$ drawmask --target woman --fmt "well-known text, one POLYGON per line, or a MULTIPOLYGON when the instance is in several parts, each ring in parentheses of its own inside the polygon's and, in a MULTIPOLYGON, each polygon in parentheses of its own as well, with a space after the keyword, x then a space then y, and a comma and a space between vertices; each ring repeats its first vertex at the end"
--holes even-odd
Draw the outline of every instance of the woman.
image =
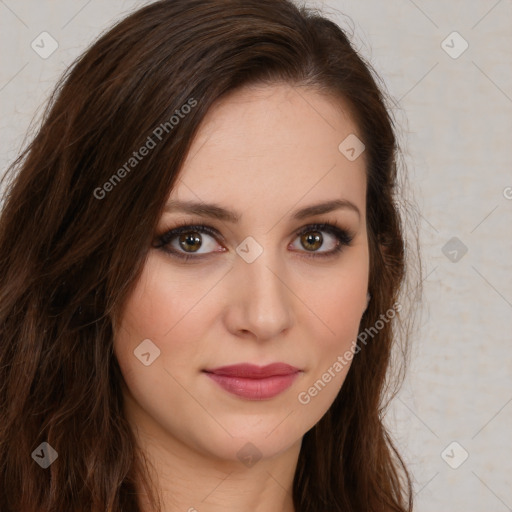
POLYGON ((390 362, 402 307, 399 296, 405 282, 405 241, 394 197, 397 192, 397 149, 392 121, 368 65, 359 57, 340 28, 330 21, 287 0, 163 0, 144 7, 117 24, 77 60, 55 90, 38 135, 13 166, 0 221, 0 476, 4 488, 0 496, 0 510, 47 511, 296 511, 412 511, 411 479, 383 423, 390 362))

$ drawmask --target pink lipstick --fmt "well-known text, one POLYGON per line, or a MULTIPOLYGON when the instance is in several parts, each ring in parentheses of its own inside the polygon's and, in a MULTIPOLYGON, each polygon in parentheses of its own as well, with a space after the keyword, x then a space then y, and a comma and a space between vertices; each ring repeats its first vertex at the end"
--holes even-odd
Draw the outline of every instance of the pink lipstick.
POLYGON ((301 371, 297 368, 284 363, 276 363, 261 367, 245 363, 243 364, 225 366, 213 369, 203 370, 207 375, 224 389, 229 392, 238 396, 251 400, 263 400, 272 398, 289 388, 301 371))

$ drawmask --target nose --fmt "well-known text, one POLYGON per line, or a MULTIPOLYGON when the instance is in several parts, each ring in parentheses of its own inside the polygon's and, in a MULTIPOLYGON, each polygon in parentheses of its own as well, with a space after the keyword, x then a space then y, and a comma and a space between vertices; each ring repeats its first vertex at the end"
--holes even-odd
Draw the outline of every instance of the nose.
POLYGON ((283 267, 276 258, 270 257, 270 251, 264 251, 253 263, 248 263, 241 258, 236 259, 234 268, 230 273, 230 280, 229 307, 226 319, 228 329, 235 335, 251 336, 258 340, 267 340, 277 337, 290 328, 293 322, 292 300, 294 295, 287 281, 287 277, 283 267))

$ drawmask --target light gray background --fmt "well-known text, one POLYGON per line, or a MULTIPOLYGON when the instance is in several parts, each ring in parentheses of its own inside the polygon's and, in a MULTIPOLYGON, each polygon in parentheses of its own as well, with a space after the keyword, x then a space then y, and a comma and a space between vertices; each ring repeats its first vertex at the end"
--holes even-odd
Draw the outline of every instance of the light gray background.
MULTIPOLYGON (((511 265, 512 247, 512 0, 446 1, 407 0, 310 1, 351 33, 352 40, 384 80, 395 102, 394 113, 401 126, 400 136, 411 183, 421 214, 421 235, 425 302, 406 381, 386 418, 415 479, 416 507, 417 512, 461 511, 470 512, 512 512, 512 342, 511 335, 512 289, 511 265), (443 246, 454 236, 469 249, 459 261, 453 263, 443 252, 443 246), (456 30, 470 46, 457 58, 452 58, 442 47, 454 52, 461 48, 462 41, 449 35, 456 30), (462 458, 464 449, 470 456, 456 469, 462 458)), ((1 116, 0 129, 1 169, 5 169, 18 153, 32 118, 38 113, 63 70, 105 29, 118 19, 147 2, 131 0, 66 0, 0 0, 0 31, 1 51, 0 94, 1 116), (60 46, 51 56, 43 60, 30 46, 43 30, 49 32, 60 46)), ((447 256, 460 258, 460 243, 453 254, 447 256)))

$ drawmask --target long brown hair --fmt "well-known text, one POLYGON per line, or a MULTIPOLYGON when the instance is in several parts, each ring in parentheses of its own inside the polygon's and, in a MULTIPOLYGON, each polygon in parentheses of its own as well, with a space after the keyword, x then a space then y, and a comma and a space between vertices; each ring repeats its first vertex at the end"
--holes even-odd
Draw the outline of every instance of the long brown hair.
MULTIPOLYGON (((243 85, 284 83, 309 88, 347 102, 367 149, 367 225, 370 253, 370 304, 361 321, 361 331, 372 327, 399 299, 406 275, 405 238, 397 202, 397 145, 392 117, 372 66, 357 54, 342 29, 315 10, 293 4, 291 0, 160 0, 133 13, 99 38, 64 74, 50 100, 36 136, 5 174, 6 189, 0 222, 0 510, 32 512, 77 511, 139 511, 136 482, 143 482, 150 498, 155 491, 146 477, 146 462, 123 415, 120 369, 113 353, 116 320, 143 267, 159 217, 202 119, 219 97, 243 85), (51 457, 48 446, 47 442, 59 456, 44 470, 35 457, 51 457)), ((393 376, 390 372, 394 345, 406 354, 406 341, 397 346, 399 334, 407 334, 407 322, 398 314, 384 325, 356 355, 340 392, 326 415, 304 435, 293 486, 293 499, 297 512, 412 511, 412 481, 382 421, 393 376)))

